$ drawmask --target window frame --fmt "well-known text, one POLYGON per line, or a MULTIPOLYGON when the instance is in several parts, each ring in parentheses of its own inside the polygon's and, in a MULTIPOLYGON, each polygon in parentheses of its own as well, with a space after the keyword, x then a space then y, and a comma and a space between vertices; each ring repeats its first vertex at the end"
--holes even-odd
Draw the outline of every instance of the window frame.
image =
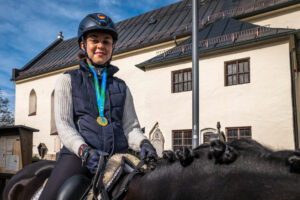
POLYGON ((229 138, 233 138, 234 137, 229 137, 229 131, 231 130, 235 130, 237 129, 238 131, 236 140, 237 138, 238 140, 242 138, 248 138, 252 139, 252 127, 250 126, 242 126, 240 127, 227 127, 225 128, 226 132, 226 139, 228 143, 229 139, 229 138), (243 129, 248 129, 250 134, 250 136, 242 136, 241 138, 240 131, 243 129))
POLYGON ((184 92, 192 91, 192 81, 193 77, 192 72, 192 68, 186 68, 184 69, 176 70, 171 72, 171 93, 179 93, 184 92), (176 84, 182 84, 182 91, 178 91, 176 92, 175 89, 175 74, 183 74, 182 81, 177 83, 176 84), (190 72, 191 74, 191 79, 189 80, 184 80, 184 72, 190 72), (188 85, 189 81, 191 86, 190 90, 188 89, 189 90, 184 90, 184 83, 187 83, 188 85))
POLYGON ((251 72, 250 65, 250 57, 246 57, 248 58, 244 58, 233 60, 228 61, 224 62, 224 85, 225 87, 229 86, 240 85, 247 84, 251 83, 250 72, 251 72), (237 82, 238 83, 229 85, 228 82, 228 65, 230 65, 231 64, 236 64, 236 73, 234 74, 229 74, 232 75, 236 75, 237 79, 237 82), (248 72, 239 72, 239 63, 243 63, 241 62, 248 62, 248 72), (246 82, 240 83, 240 80, 239 75, 242 74, 248 74, 248 82, 246 82))
POLYGON ((185 139, 184 134, 186 133, 190 133, 191 135, 191 137, 187 139, 191 139, 192 142, 192 129, 181 129, 179 130, 172 130, 172 147, 173 151, 175 151, 174 146, 174 142, 175 136, 174 138, 175 133, 181 132, 182 136, 181 134, 181 145, 176 145, 176 147, 188 147, 192 148, 192 144, 190 145, 186 144, 182 144, 184 143, 184 137, 185 139))

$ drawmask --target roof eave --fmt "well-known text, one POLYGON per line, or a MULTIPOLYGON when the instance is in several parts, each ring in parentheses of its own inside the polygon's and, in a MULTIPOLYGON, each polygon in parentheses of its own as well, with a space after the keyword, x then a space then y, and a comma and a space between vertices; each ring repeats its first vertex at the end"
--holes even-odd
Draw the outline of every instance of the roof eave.
MULTIPOLYGON (((143 48, 155 45, 166 42, 174 40, 174 37, 175 35, 171 35, 170 37, 164 38, 147 43, 123 49, 118 51, 118 50, 113 54, 116 55, 132 51, 143 48)), ((187 31, 189 32, 186 32, 176 35, 176 40, 177 39, 179 39, 185 37, 189 35, 191 35, 191 31, 187 31)))
POLYGON ((49 73, 60 70, 66 68, 77 65, 79 65, 79 61, 74 61, 76 62, 73 62, 59 66, 60 67, 53 67, 53 69, 51 70, 44 71, 33 74, 28 74, 30 75, 24 76, 22 78, 22 76, 18 78, 18 77, 14 79, 11 79, 11 81, 15 81, 14 82, 22 80, 33 77, 41 75, 48 73, 49 73))
POLYGON ((279 9, 280 9, 294 5, 299 4, 300 2, 299 0, 295 0, 297 1, 290 1, 280 4, 275 5, 270 7, 268 7, 254 11, 247 13, 241 14, 233 17, 233 18, 238 20, 239 19, 251 17, 257 15, 264 13, 273 11, 279 9))

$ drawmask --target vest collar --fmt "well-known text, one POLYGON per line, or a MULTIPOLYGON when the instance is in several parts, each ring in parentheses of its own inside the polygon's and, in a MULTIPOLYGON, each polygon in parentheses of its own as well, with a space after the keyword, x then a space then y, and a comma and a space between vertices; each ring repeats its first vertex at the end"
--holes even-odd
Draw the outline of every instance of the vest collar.
MULTIPOLYGON (((109 64, 108 68, 107 69, 107 75, 108 77, 112 77, 113 75, 119 71, 119 68, 113 65, 109 64)), ((84 60, 80 60, 80 69, 87 72, 92 74, 92 72, 89 67, 86 61, 87 60, 82 59, 84 60)), ((98 77, 100 73, 101 74, 100 76, 102 76, 102 75, 103 68, 96 68, 96 71, 98 75, 98 77)))

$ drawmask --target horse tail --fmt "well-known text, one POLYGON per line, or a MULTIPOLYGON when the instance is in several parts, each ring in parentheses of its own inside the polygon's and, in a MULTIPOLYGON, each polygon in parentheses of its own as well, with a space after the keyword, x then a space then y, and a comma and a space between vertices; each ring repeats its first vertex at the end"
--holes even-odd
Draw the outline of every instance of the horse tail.
POLYGON ((30 200, 33 195, 42 185, 46 179, 50 176, 51 172, 55 165, 55 161, 43 160, 29 165, 25 167, 21 170, 16 173, 9 181, 6 185, 3 192, 3 199, 6 200, 30 200))

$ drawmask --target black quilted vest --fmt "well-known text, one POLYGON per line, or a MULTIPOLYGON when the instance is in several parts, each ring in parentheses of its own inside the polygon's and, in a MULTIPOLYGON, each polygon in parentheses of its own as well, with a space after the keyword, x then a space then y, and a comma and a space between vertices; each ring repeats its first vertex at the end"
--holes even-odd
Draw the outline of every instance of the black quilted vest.
MULTIPOLYGON (((101 150, 110 154, 119 153, 128 153, 128 143, 123 131, 122 122, 127 87, 124 81, 112 76, 119 70, 117 67, 110 65, 107 69, 107 78, 105 99, 104 114, 108 121, 108 126, 103 127, 98 124, 96 120, 99 115, 95 90, 94 79, 92 71, 88 67, 87 63, 82 60, 79 69, 67 72, 71 77, 72 93, 74 120, 75 126, 87 144, 93 148, 101 150)), ((101 85, 102 78, 102 69, 98 76, 98 81, 101 85)), ((60 153, 70 153, 70 151, 66 148, 64 146, 60 153)))

